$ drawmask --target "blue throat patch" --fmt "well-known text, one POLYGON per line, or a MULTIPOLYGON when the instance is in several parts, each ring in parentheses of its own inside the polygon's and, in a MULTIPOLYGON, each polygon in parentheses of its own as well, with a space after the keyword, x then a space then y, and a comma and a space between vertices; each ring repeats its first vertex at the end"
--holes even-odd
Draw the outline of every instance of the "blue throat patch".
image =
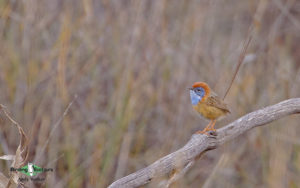
POLYGON ((192 90, 190 90, 190 97, 192 105, 196 105, 201 101, 205 94, 205 90, 201 87, 197 87, 199 88, 195 88, 192 90))

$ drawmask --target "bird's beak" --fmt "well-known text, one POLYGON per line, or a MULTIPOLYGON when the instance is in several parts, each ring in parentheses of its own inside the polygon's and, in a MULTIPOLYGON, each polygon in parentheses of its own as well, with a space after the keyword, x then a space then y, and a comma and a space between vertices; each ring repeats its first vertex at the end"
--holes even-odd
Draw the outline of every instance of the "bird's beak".
POLYGON ((188 88, 189 90, 193 90, 193 88, 188 88))

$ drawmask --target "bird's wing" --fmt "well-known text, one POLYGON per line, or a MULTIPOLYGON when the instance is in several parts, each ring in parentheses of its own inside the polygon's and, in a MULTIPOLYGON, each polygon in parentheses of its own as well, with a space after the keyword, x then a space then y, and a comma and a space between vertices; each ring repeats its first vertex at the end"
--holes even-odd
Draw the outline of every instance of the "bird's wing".
POLYGON ((220 109, 225 111, 226 112, 230 112, 226 104, 225 102, 224 104, 224 101, 216 95, 212 95, 208 97, 205 102, 208 105, 213 106, 220 109))

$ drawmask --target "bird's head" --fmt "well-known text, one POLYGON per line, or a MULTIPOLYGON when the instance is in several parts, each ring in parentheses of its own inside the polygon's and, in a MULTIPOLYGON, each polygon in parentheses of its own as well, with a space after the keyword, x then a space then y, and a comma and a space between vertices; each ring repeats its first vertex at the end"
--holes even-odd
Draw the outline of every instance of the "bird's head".
POLYGON ((208 85, 206 83, 202 82, 195 82, 192 87, 193 88, 189 88, 190 92, 190 96, 192 105, 197 105, 200 101, 204 101, 210 93, 210 89, 208 85))

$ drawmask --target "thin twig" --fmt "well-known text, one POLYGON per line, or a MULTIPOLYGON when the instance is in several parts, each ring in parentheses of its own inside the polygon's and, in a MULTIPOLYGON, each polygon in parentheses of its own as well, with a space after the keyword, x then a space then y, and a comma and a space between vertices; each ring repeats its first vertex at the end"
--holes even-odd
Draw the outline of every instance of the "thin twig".
POLYGON ((34 161, 34 162, 39 161, 37 160, 41 157, 45 150, 50 140, 50 139, 54 133, 57 127, 60 125, 64 118, 67 114, 69 111, 69 110, 74 102, 77 98, 77 96, 76 94, 71 102, 70 102, 62 115, 54 125, 53 128, 50 133, 48 138, 42 148, 42 149, 39 154, 34 161))
POLYGON ((19 126, 20 126, 9 114, 6 109, 7 109, 7 107, 1 104, 0 105, 0 109, 2 109, 7 118, 15 125, 18 127, 19 126))
POLYGON ((168 188, 169 188, 171 184, 175 182, 179 179, 184 176, 187 171, 189 171, 189 169, 193 166, 196 161, 197 160, 192 160, 194 161, 191 161, 181 170, 177 173, 176 173, 166 182, 164 182, 160 185, 165 187, 168 188))

